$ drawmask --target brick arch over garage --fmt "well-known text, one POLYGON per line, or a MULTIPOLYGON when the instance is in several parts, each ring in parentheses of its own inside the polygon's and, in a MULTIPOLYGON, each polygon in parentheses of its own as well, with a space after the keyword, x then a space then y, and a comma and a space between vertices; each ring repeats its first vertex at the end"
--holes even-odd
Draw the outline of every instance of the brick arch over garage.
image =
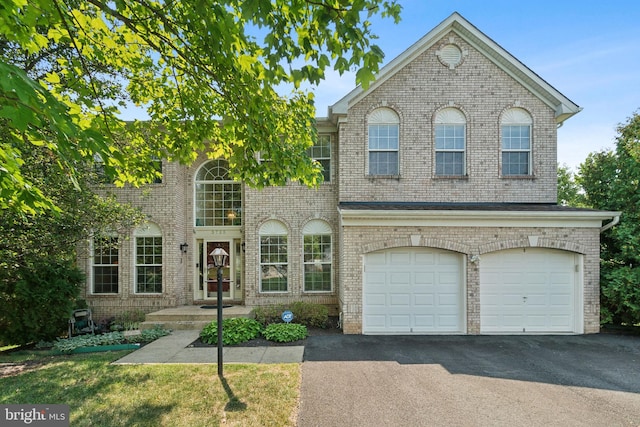
POLYGON ((506 240, 493 242, 481 245, 478 248, 478 254, 480 255, 507 249, 526 248, 532 247, 563 250, 580 254, 585 254, 588 252, 585 246, 577 242, 571 242, 534 236, 518 239, 506 240))
POLYGON ((472 254, 470 246, 460 242, 454 242, 442 239, 430 238, 426 238, 420 235, 415 235, 411 236, 385 240, 379 240, 362 245, 362 253, 364 254, 380 250, 404 247, 423 247, 447 250, 464 254, 472 254))

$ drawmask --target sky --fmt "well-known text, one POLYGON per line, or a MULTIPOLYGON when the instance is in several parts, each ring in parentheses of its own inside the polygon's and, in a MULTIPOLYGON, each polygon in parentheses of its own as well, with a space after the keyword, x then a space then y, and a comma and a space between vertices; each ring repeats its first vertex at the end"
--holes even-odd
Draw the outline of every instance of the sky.
MULTIPOLYGON (((391 61, 454 12, 459 13, 482 32, 523 63, 556 89, 584 110, 569 119, 558 130, 558 163, 567 165, 575 171, 590 153, 614 147, 617 126, 625 122, 635 112, 640 112, 640 2, 636 0, 615 1, 579 0, 550 1, 456 0, 398 0, 403 7, 401 23, 395 25, 391 19, 373 21, 373 30, 380 38, 375 41, 385 53, 385 63, 391 61)), ((318 116, 326 116, 328 106, 338 101, 355 87, 355 74, 339 75, 327 73, 327 79, 314 91, 318 116)))

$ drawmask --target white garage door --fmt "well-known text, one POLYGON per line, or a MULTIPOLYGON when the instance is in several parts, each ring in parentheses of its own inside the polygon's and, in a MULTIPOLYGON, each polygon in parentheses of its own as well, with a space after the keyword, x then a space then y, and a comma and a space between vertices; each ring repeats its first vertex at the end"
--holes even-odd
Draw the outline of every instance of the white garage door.
POLYGON ((462 255, 452 252, 427 248, 397 248, 365 255, 363 294, 363 334, 404 334, 457 333, 464 332, 462 262, 462 255))
POLYGON ((581 332, 581 317, 578 313, 581 305, 577 301, 578 293, 577 276, 576 272, 579 268, 579 256, 569 252, 539 248, 520 248, 481 255, 480 277, 481 333, 516 333, 581 332))

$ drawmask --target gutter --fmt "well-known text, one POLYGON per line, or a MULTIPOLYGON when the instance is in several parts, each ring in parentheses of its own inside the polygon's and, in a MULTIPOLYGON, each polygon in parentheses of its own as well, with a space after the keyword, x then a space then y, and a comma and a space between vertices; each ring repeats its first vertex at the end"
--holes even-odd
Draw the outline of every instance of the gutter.
POLYGON ((613 217, 612 221, 611 221, 600 228, 600 233, 602 233, 607 230, 618 224, 620 219, 620 213, 616 213, 618 214, 613 217))

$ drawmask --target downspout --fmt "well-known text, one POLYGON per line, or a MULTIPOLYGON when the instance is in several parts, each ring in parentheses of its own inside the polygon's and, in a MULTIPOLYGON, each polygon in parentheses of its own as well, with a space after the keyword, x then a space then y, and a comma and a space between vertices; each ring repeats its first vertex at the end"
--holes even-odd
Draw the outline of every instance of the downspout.
POLYGON ((619 223, 620 218, 620 214, 614 216, 612 221, 606 224, 600 228, 600 233, 602 233, 607 230, 619 223))

